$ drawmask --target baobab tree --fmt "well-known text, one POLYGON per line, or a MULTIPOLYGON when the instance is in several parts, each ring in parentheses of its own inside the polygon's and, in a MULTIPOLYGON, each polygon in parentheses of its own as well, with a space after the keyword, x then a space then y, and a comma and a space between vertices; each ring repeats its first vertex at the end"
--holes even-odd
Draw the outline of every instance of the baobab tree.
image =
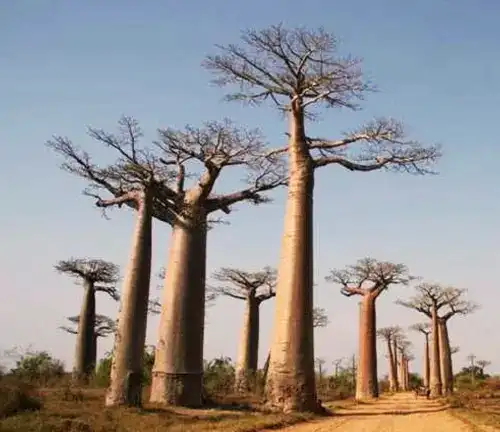
POLYGON ((377 371, 376 326, 376 299, 392 285, 406 285, 413 279, 405 265, 376 260, 371 258, 365 258, 342 270, 332 270, 326 280, 340 285, 341 293, 348 297, 355 295, 361 296, 360 307, 359 346, 359 360, 356 393, 356 399, 360 400, 379 397, 377 371))
POLYGON ((101 259, 79 258, 71 258, 68 260, 61 260, 54 267, 57 272, 73 277, 76 281, 77 285, 82 285, 84 289, 84 294, 80 312, 78 324, 77 337, 75 349, 75 358, 73 370, 73 379, 86 381, 95 368, 94 349, 94 331, 96 323, 96 292, 103 292, 115 300, 120 299, 115 285, 119 277, 119 267, 112 263, 101 259))
POLYGON ((118 159, 107 165, 100 165, 94 162, 88 153, 80 149, 65 137, 56 137, 46 144, 64 157, 64 169, 88 181, 90 186, 84 193, 97 199, 96 205, 102 208, 125 205, 137 211, 137 217, 129 263, 123 283, 121 304, 115 341, 110 385, 106 397, 106 405, 141 405, 141 392, 142 356, 146 333, 151 267, 152 218, 171 224, 173 230, 169 259, 171 263, 165 277, 165 289, 152 385, 152 401, 168 401, 172 403, 200 404, 205 290, 205 271, 206 237, 210 214, 219 211, 229 213, 233 205, 244 200, 257 204, 267 201, 262 192, 282 185, 285 181, 280 169, 279 156, 262 156, 259 152, 264 146, 260 133, 237 128, 228 120, 207 123, 201 128, 187 126, 184 130, 162 129, 158 131, 159 138, 150 147, 140 144, 142 133, 137 120, 124 116, 120 121, 118 134, 112 134, 99 129, 89 128, 89 135, 99 143, 115 151, 118 159), (245 187, 233 193, 222 195, 213 193, 213 188, 223 168, 230 166, 243 168, 247 175, 245 187), (204 166, 200 175, 191 170, 195 161, 204 166), (99 195, 106 191, 111 197, 105 199, 99 195), (190 187, 186 184, 192 177, 196 177, 190 187))
POLYGON ((484 372, 485 368, 491 365, 491 361, 483 360, 478 360, 476 363, 477 366, 479 367, 481 375, 484 376, 484 372))
POLYGON ((408 341, 404 335, 401 334, 396 337, 396 347, 400 354, 399 359, 399 386, 402 391, 409 391, 409 373, 408 364, 411 354, 410 352, 411 342, 408 341))
POLYGON ((209 290, 216 295, 221 295, 246 302, 238 356, 235 371, 235 392, 247 392, 255 387, 255 379, 258 366, 258 357, 260 310, 260 305, 265 301, 275 296, 276 270, 266 266, 262 271, 251 272, 233 268, 221 268, 211 276, 218 283, 209 290))
POLYGON ((389 363, 389 383, 390 391, 394 392, 398 390, 398 386, 397 367, 396 365, 397 359, 393 350, 393 341, 401 332, 401 328, 397 326, 392 326, 388 327, 377 329, 377 334, 380 338, 384 340, 387 346, 387 355, 389 363))
POLYGON ((202 402, 203 346, 206 291, 206 245, 210 214, 219 211, 229 214, 234 204, 245 201, 258 205, 270 199, 261 193, 286 184, 286 174, 277 156, 263 156, 264 141, 259 131, 240 129, 227 119, 221 122, 211 122, 200 128, 188 127, 183 131, 169 129, 161 130, 157 145, 169 160, 178 161, 178 174, 173 217, 171 221, 172 233, 165 274, 159 329, 151 385, 151 402, 190 406, 199 406, 202 402), (246 176, 246 185, 241 189, 225 194, 215 194, 214 188, 223 170, 235 166, 246 176), (196 163, 200 168, 201 174, 194 176, 196 163), (188 185, 188 176, 197 177, 188 185))
POLYGON ((260 30, 248 30, 243 33, 241 45, 232 44, 218 47, 218 53, 207 57, 203 65, 216 76, 214 82, 222 86, 232 86, 227 100, 258 104, 268 100, 288 118, 287 147, 272 149, 269 154, 288 153, 289 182, 277 282, 277 291, 272 344, 271 366, 266 385, 267 398, 270 404, 285 410, 316 410, 318 406, 315 386, 312 314, 313 304, 313 256, 312 249, 314 172, 318 168, 334 164, 354 172, 366 172, 384 169, 423 174, 430 172, 430 167, 441 155, 436 146, 426 146, 407 138, 402 124, 391 119, 378 118, 337 140, 311 136, 307 134, 306 121, 315 119, 315 107, 358 109, 358 104, 372 88, 362 75, 360 59, 340 56, 336 37, 321 28, 312 31, 304 28, 287 29, 280 24, 260 30))
MULTIPOLYGON (((98 338, 104 338, 115 332, 116 324, 114 320, 104 315, 96 314, 95 316, 95 320, 93 336, 93 342, 91 355, 92 359, 93 368, 94 370, 97 360, 97 344, 98 338)), ((77 327, 62 326, 58 328, 68 333, 78 335, 78 328, 80 319, 80 315, 66 318, 74 325, 77 327)))
POLYGON ((469 314, 475 310, 477 306, 471 302, 463 300, 462 296, 467 291, 453 287, 447 287, 437 284, 422 283, 416 287, 417 295, 406 301, 398 300, 397 303, 406 307, 416 310, 431 319, 432 345, 431 343, 430 385, 431 396, 438 396, 453 392, 452 359, 450 349, 450 344, 447 327, 447 322, 454 316, 458 314, 463 315, 469 314))
POLYGON ((423 381, 424 387, 429 388, 430 372, 430 361, 429 344, 430 324, 428 323, 417 323, 411 326, 410 325, 410 330, 416 331, 424 335, 424 339, 423 372, 423 381))

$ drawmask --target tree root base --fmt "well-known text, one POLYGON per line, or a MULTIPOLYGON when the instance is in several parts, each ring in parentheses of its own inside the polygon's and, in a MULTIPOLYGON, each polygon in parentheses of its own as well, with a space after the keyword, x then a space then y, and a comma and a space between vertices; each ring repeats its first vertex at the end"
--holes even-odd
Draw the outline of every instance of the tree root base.
POLYGON ((179 406, 192 407, 196 408, 202 406, 202 373, 180 374, 173 374, 161 372, 153 372, 152 375, 150 402, 168 405, 179 406))

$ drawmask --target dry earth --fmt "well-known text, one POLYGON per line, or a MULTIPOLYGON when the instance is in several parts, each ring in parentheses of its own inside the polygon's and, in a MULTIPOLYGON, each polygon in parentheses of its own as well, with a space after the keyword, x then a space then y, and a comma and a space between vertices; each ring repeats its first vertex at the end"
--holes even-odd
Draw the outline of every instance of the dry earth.
POLYGON ((326 432, 330 431, 341 432, 467 432, 490 431, 497 430, 469 426, 449 413, 446 406, 437 401, 427 400, 419 396, 417 400, 411 392, 392 396, 382 397, 378 401, 364 404, 359 404, 335 410, 335 417, 328 420, 324 420, 282 429, 283 432, 326 432))

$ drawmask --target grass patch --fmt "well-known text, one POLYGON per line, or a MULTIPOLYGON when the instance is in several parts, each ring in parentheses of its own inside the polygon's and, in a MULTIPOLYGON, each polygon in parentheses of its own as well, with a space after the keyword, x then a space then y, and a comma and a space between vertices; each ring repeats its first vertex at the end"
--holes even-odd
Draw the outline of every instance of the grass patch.
POLYGON ((66 391, 59 389, 48 389, 41 392, 44 405, 37 411, 18 412, 0 420, 0 432, 137 432, 143 430, 159 432, 167 431, 172 432, 208 431, 247 432, 261 431, 265 429, 276 429, 302 422, 312 420, 315 416, 308 414, 295 414, 267 413, 254 406, 242 409, 235 403, 230 403, 228 408, 191 409, 183 408, 167 408, 146 404, 143 409, 127 408, 107 409, 103 407, 104 391, 83 389, 81 398, 68 398, 66 391))
POLYGON ((462 391, 448 398, 447 401, 451 407, 450 411, 453 415, 466 423, 475 430, 480 431, 481 429, 477 426, 488 426, 500 428, 500 392, 496 391, 462 391))

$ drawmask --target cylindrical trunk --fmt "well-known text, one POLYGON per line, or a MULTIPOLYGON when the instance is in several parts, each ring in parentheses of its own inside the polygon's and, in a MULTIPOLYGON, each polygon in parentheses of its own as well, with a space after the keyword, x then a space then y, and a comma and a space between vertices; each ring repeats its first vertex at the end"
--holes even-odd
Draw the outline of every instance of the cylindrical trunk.
POLYGON ((404 374, 405 382, 405 386, 406 390, 410 390, 409 379, 409 361, 406 357, 405 361, 404 374))
POLYGON ((440 364, 439 339, 439 327, 436 306, 433 306, 431 310, 432 314, 432 330, 431 351, 430 380, 430 397, 438 397, 442 395, 441 369, 440 364))
POLYGON ((399 377, 400 389, 403 391, 408 391, 406 376, 406 362, 405 357, 402 353, 400 357, 399 368, 399 377))
POLYGON ((235 392, 247 392, 255 388, 255 380, 258 363, 259 326, 259 303, 257 299, 253 298, 247 298, 246 303, 243 327, 241 331, 239 352, 235 370, 235 392))
POLYGON ((356 400, 370 399, 378 396, 377 361, 376 342, 376 319, 375 298, 368 294, 362 298, 360 305, 359 349, 359 355, 356 394, 356 400))
POLYGON ((97 363, 97 346, 98 336, 94 331, 93 337, 92 350, 91 354, 92 370, 94 373, 97 363))
POLYGON ((284 411, 313 411, 318 409, 315 381, 314 360, 313 305, 313 202, 314 172, 311 158, 306 145, 303 125, 304 115, 298 101, 293 103, 290 124, 289 157, 289 183, 282 238, 277 281, 270 366, 266 384, 266 397, 268 404, 284 411))
POLYGON ((393 353, 394 369, 394 373, 396 380, 396 391, 400 390, 401 382, 399 378, 399 373, 398 354, 398 350, 397 341, 394 339, 392 343, 393 347, 393 353))
POLYGON ((389 367, 389 387, 391 392, 393 392, 397 391, 397 381, 395 361, 392 346, 392 342, 390 338, 388 338, 386 342, 387 342, 388 355, 389 367))
POLYGON ((425 333, 424 350, 423 375, 423 379, 424 387, 429 388, 430 373, 429 342, 429 335, 425 333))
POLYGON ((138 203, 137 217, 133 237, 129 261, 123 283, 120 308, 117 322, 109 387, 106 396, 106 406, 129 405, 138 406, 142 404, 143 359, 145 343, 151 267, 152 227, 152 200, 150 194, 145 194, 138 203))
POLYGON ((173 226, 169 253, 164 282, 162 306, 156 348, 155 361, 152 372, 152 380, 150 402, 196 407, 202 405, 203 356, 206 262, 206 243, 207 239, 206 216, 198 214, 188 221, 182 221, 173 226))
POLYGON ((452 393, 453 389, 453 378, 450 374, 452 369, 451 366, 451 352, 446 321, 439 319, 439 336, 440 358, 441 379, 442 385, 442 391, 443 395, 447 395, 452 393))
POLYGON ((92 371, 93 340, 95 321, 95 293, 94 284, 89 281, 85 281, 84 288, 84 296, 79 317, 78 328, 75 351, 75 362, 73 372, 74 379, 78 381, 87 381, 92 371))

